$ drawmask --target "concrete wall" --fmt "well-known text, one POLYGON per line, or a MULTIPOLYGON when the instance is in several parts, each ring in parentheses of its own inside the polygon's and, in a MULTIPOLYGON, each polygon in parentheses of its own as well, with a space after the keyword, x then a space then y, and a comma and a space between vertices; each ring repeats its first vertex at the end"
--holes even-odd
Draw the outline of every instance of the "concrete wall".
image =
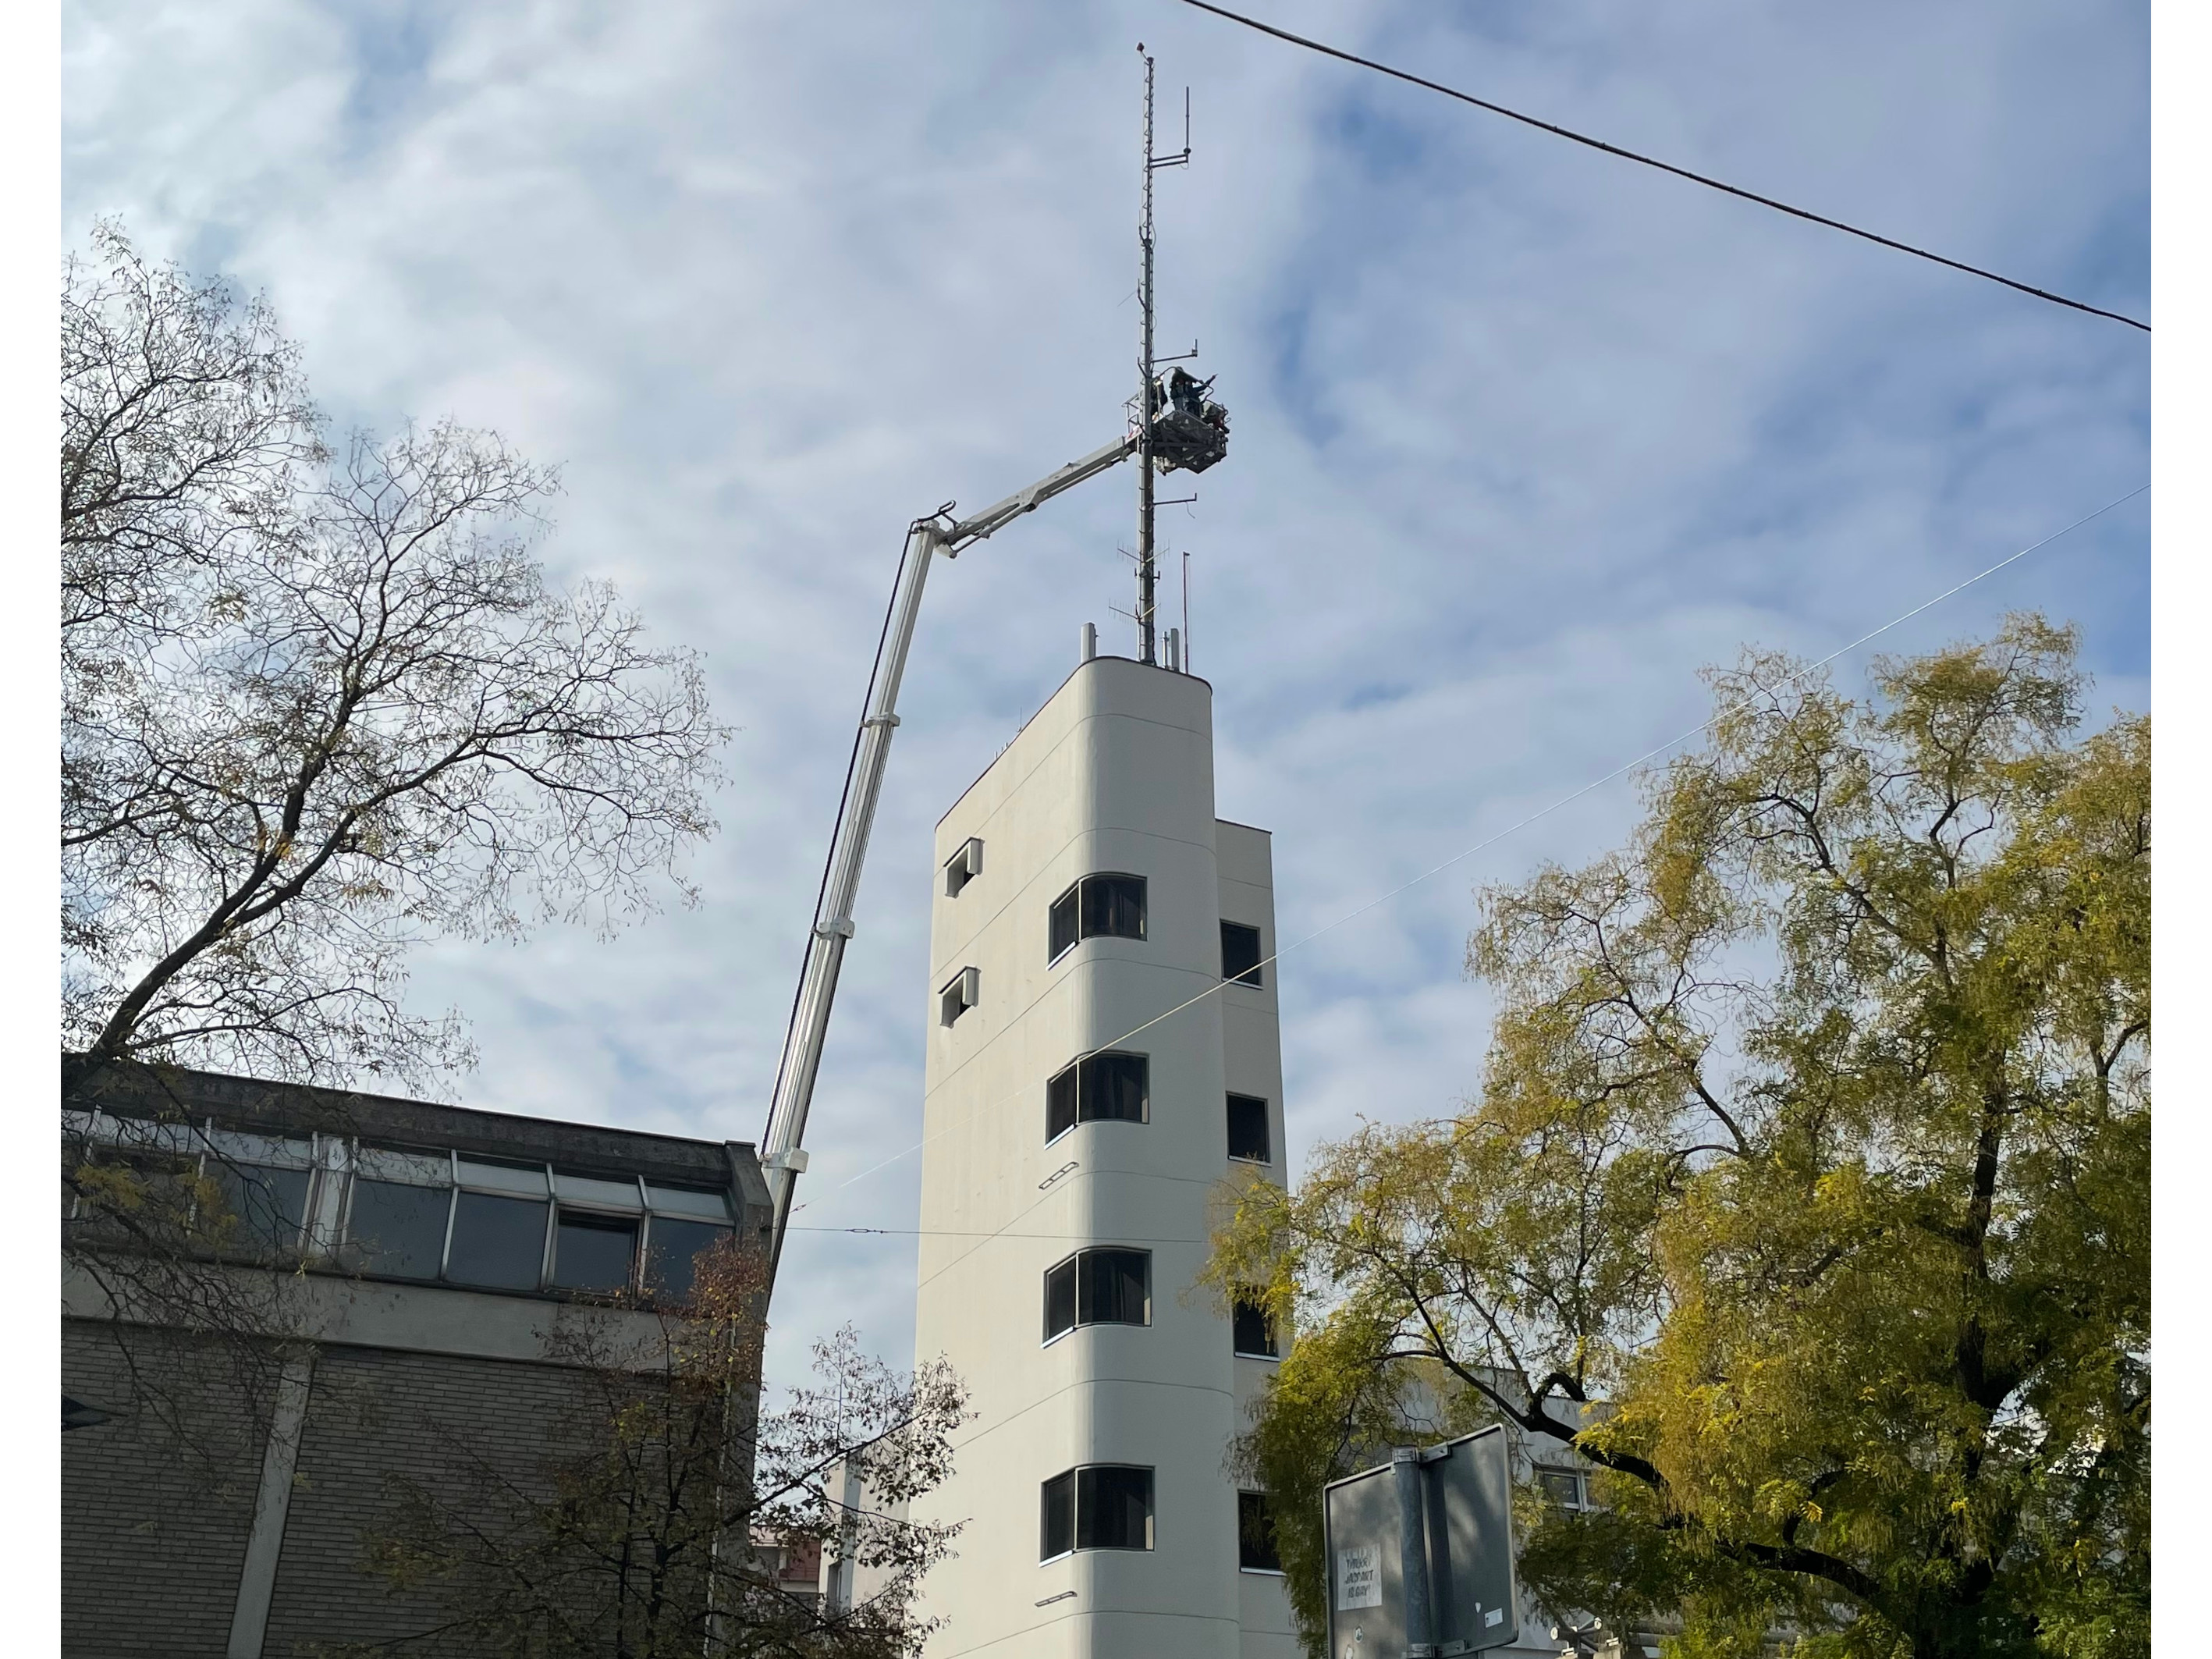
POLYGON ((1231 1088, 1270 1099, 1279 1156, 1280 1086, 1273 988, 1219 987, 1222 915, 1273 932, 1266 836, 1214 817, 1210 687, 1197 678, 1106 657, 1081 665, 938 827, 939 869, 970 836, 983 841, 983 871, 955 898, 939 878, 933 905, 916 1352, 947 1354, 972 1387, 978 1419, 963 1431, 953 1480, 914 1506, 918 1517, 965 1521, 957 1558, 931 1573, 927 1610, 948 1620, 930 1654, 1231 1656, 1290 1653, 1279 1586, 1237 1571, 1236 1491, 1222 1464, 1261 1363, 1233 1359, 1226 1313, 1190 1289, 1205 1257, 1207 1197, 1227 1172, 1224 1095, 1231 1088), (1135 1463, 1154 1469, 1155 1547, 1146 1552, 1089 1551, 1038 1563, 1040 1483, 1072 1465, 1135 1463), (1084 1327, 1042 1341, 1042 1273, 1078 1248, 1119 1243, 1152 1251, 1152 1325, 1084 1327), (1150 1121, 1085 1123, 1046 1144, 1046 1080, 1081 1054, 1110 1045, 1150 1055, 1150 1121), (1079 878, 1102 872, 1143 875, 1148 884, 1148 938, 1089 939, 1048 960, 1048 906, 1079 878), (980 973, 980 1002, 948 1029, 939 1023, 938 989, 969 967, 980 973))

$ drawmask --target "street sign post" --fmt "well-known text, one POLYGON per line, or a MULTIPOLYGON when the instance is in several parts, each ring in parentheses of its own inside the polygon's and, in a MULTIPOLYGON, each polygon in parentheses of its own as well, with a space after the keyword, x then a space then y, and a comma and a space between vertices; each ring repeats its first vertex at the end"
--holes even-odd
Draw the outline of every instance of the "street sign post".
POLYGON ((1433 1448, 1398 1448, 1390 1462, 1333 1483, 1325 1489, 1325 1536, 1328 1571, 1329 1659, 1449 1659, 1512 1644, 1519 1635, 1510 1516, 1510 1476, 1504 1430, 1497 1426, 1433 1448))

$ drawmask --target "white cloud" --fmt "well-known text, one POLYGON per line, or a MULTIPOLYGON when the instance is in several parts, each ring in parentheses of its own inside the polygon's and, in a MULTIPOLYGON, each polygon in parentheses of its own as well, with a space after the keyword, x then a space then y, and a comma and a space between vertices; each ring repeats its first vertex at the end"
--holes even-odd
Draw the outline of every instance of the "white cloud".
MULTIPOLYGON (((425 954, 416 988, 471 1013, 485 1060, 463 1097, 484 1106, 749 1139, 758 1132, 845 757, 903 525, 951 495, 981 505, 1115 433, 1133 350, 1135 39, 1152 43, 1170 96, 1194 85, 1197 164, 1160 180, 1164 337, 1199 337, 1235 420, 1235 451, 1166 535, 1195 550, 1196 666, 1216 684, 1221 811, 1275 830, 1283 936, 1305 935, 1701 719, 1695 668, 1753 639, 1820 654, 2145 477, 2147 355, 2142 337, 1653 175, 1154 0, 1031 5, 481 3, 466 8, 247 0, 221 7, 74 0, 65 21, 66 225, 118 211, 144 243, 270 293, 337 418, 387 426, 404 413, 494 426, 567 473, 555 568, 614 577, 664 637, 707 650, 720 713, 737 724, 720 836, 699 863, 708 902, 601 945, 575 934, 425 954)), ((2134 4, 1878 5, 1784 13, 1723 0, 1652 12, 1519 0, 1453 9, 1310 1, 1268 15, 1500 100, 2123 310, 2146 306, 2145 15, 2134 4)), ((1127 478, 1094 483, 935 573, 811 1130, 807 1222, 911 1226, 916 1160, 852 1182, 917 1133, 930 825, 1068 669, 1080 621, 1121 638, 1127 478)), ((1487 1002, 1458 972, 1472 885, 1606 846, 1633 806, 1625 782, 1592 794, 1295 953, 1281 965, 1294 1153, 1353 1118, 1429 1114, 1476 1086, 1487 1002)), ((1899 650, 1973 631, 2028 601, 2081 620, 2110 701, 2147 698, 2145 514, 2141 501, 1899 631, 1899 650)), ((787 1254, 775 1363, 846 1318, 894 1357, 911 1340, 912 1240, 799 1234, 787 1254)))

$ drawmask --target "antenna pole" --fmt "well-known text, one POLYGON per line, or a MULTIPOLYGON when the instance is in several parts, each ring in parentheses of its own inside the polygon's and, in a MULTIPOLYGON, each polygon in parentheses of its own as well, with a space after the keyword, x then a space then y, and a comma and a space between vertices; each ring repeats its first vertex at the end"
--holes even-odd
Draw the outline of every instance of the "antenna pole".
POLYGON ((1148 665, 1155 663, 1155 604, 1157 577, 1155 550, 1155 470, 1153 455, 1154 311, 1153 140, 1154 59, 1139 45, 1145 68, 1142 194, 1139 233, 1140 276, 1139 295, 1140 310, 1138 465, 1139 515, 1137 552, 1139 661, 1148 665))
POLYGON ((1186 673, 1194 672, 1191 664, 1189 593, 1190 552, 1187 547, 1181 554, 1181 592, 1182 613, 1182 668, 1186 673))

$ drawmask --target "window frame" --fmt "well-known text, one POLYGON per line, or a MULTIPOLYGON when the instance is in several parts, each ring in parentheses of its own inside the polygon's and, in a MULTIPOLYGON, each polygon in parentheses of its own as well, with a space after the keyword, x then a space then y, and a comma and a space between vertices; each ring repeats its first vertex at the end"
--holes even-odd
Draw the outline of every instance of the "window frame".
POLYGON ((980 1000, 980 971, 973 966, 963 966, 941 988, 939 994, 939 1025, 943 1029, 950 1029, 969 1011, 978 1005, 980 1000))
POLYGON ((1272 1314, 1258 1297, 1235 1291, 1231 1297, 1231 1318, 1232 1355, 1237 1358, 1276 1362, 1281 1359, 1281 1339, 1272 1314), (1248 1316, 1256 1316, 1262 1322, 1269 1347, 1264 1351, 1248 1348, 1242 1342, 1239 1327, 1248 1316))
POLYGON ((1535 1462, 1531 1460, 1532 1478, 1546 1501, 1570 1513, 1585 1513, 1595 1508, 1589 1498, 1587 1474, 1582 1469, 1564 1465, 1535 1462), (1547 1484, 1548 1480, 1562 1479, 1573 1482, 1574 1494, 1572 1499, 1561 1499, 1547 1484))
POLYGON ((1238 1547, 1239 1573, 1283 1577, 1287 1575, 1280 1564, 1279 1544, 1275 1541, 1273 1519, 1267 1492, 1240 1488, 1237 1493, 1238 1547), (1269 1542, 1276 1564, 1272 1566, 1251 1564, 1245 1559, 1247 1499, 1257 1500, 1258 1506, 1267 1516, 1269 1542))
POLYGON ((1078 878, 1053 900, 1048 909, 1048 967, 1057 963, 1079 944, 1093 938, 1113 938, 1149 942, 1149 879, 1141 874, 1122 871, 1093 871, 1078 878), (1094 884, 1128 881, 1136 884, 1136 932, 1129 933, 1094 927, 1090 890, 1094 884), (1065 943, 1060 943, 1059 921, 1064 908, 1072 906, 1073 928, 1065 943))
POLYGON ((588 1296, 629 1295, 640 1288, 647 1216, 641 1212, 628 1212, 556 1200, 552 1253, 549 1259, 544 1290, 588 1296), (627 1269, 620 1287, 563 1284, 560 1277, 562 1271, 560 1248, 562 1228, 572 1225, 580 1231, 627 1232, 629 1246, 627 1269))
POLYGON ((1086 1247, 1071 1253, 1048 1267, 1042 1273, 1044 1336, 1040 1346, 1049 1346, 1079 1329, 1103 1325, 1147 1329, 1152 1325, 1152 1251, 1137 1247, 1103 1245, 1086 1247), (1102 1255, 1139 1258, 1142 1265, 1142 1317, 1136 1319, 1106 1318, 1085 1315, 1085 1291, 1095 1289, 1092 1281, 1086 1278, 1087 1258, 1102 1255), (1073 1276, 1070 1289, 1073 1308, 1072 1322, 1056 1330, 1052 1327, 1053 1274, 1069 1268, 1073 1276))
POLYGON ((439 1229, 439 1243, 428 1272, 419 1275, 385 1272, 356 1262, 350 1270, 362 1275, 398 1283, 434 1285, 442 1282, 445 1266, 450 1249, 458 1189, 451 1182, 435 1183, 395 1179, 385 1173, 373 1173, 361 1164, 357 1154, 351 1170, 348 1172, 343 1207, 338 1220, 332 1255, 356 1250, 359 1243, 354 1233, 356 1206, 363 1181, 441 1195, 444 1201, 444 1216, 439 1229))
POLYGON ((1232 1161, 1265 1165, 1273 1164, 1271 1103, 1268 1098, 1230 1091, 1225 1093, 1225 1138, 1229 1149, 1225 1155, 1232 1161), (1235 1150, 1236 1141, 1235 1127, 1237 1109, 1240 1103, 1257 1107, 1261 1140, 1264 1150, 1256 1156, 1235 1150))
POLYGON ((1131 1122, 1142 1125, 1150 1123, 1150 1053, 1110 1048, 1087 1050, 1047 1079, 1047 1137, 1044 1144, 1048 1146, 1085 1124, 1097 1122, 1131 1122), (1135 1117, 1093 1112, 1087 1109, 1095 1097, 1085 1068, 1105 1059, 1135 1060, 1139 1063, 1139 1112, 1135 1117), (1064 1126, 1054 1129, 1055 1114, 1054 1091, 1072 1073, 1075 1079, 1073 1115, 1064 1126))
MULTIPOLYGON (((1158 1549, 1157 1474, 1156 1467, 1104 1460, 1070 1467, 1040 1482, 1040 1566, 1090 1550, 1113 1550, 1128 1553, 1152 1553, 1158 1549), (1106 1470, 1137 1472, 1144 1477, 1144 1542, 1138 1544, 1083 1542, 1086 1504, 1085 1475, 1106 1470), (1047 1546, 1051 1543, 1050 1506, 1053 1489, 1062 1482, 1067 1482, 1069 1546, 1065 1549, 1047 1553, 1047 1546)), ((1097 1503, 1094 1480, 1091 1498, 1097 1503)))
POLYGON ((1220 919, 1219 925, 1222 948, 1221 978, 1227 983, 1245 985, 1255 988, 1265 989, 1263 969, 1267 958, 1263 930, 1258 926, 1220 919), (1233 974, 1230 972, 1229 941, 1231 929, 1251 935, 1253 960, 1249 965, 1233 974))
MULTIPOLYGON (((656 1223, 666 1222, 704 1228, 726 1238, 735 1235, 735 1224, 726 1218, 726 1218, 718 1221, 704 1217, 670 1212, 658 1208, 650 1209, 642 1216, 638 1255, 637 1288, 650 1305, 672 1307, 683 1306, 685 1299, 672 1293, 664 1293, 654 1281, 655 1265, 653 1230, 656 1223)), ((720 1242, 719 1238, 694 1251, 686 1262, 687 1269, 703 1250, 720 1242)))
POLYGON ((943 866, 945 879, 944 895, 949 898, 957 897, 968 884, 981 873, 983 844, 980 838, 971 836, 966 839, 943 866))
MULTIPOLYGON (((118 1157, 157 1158, 185 1182, 206 1182, 219 1167, 250 1178, 262 1168, 303 1175, 307 1183, 296 1224, 288 1218, 281 1252, 314 1271, 407 1286, 556 1299, 608 1293, 556 1283, 558 1234, 563 1218, 625 1225, 632 1231, 631 1269, 624 1292, 641 1292, 649 1304, 666 1301, 650 1277, 657 1222, 704 1230, 692 1255, 737 1233, 730 1191, 722 1186, 651 1182, 641 1173, 586 1175, 525 1158, 322 1133, 282 1137, 232 1130, 212 1118, 159 1122, 64 1109, 65 1153, 98 1162, 118 1157), (534 1284, 529 1286, 470 1284, 453 1277, 453 1254, 462 1200, 469 1194, 543 1204, 545 1212, 534 1284), (362 1258, 356 1206, 364 1181, 417 1191, 430 1211, 422 1272, 386 1272, 362 1258)), ((207 1204, 187 1200, 185 1224, 197 1227, 207 1204)))

